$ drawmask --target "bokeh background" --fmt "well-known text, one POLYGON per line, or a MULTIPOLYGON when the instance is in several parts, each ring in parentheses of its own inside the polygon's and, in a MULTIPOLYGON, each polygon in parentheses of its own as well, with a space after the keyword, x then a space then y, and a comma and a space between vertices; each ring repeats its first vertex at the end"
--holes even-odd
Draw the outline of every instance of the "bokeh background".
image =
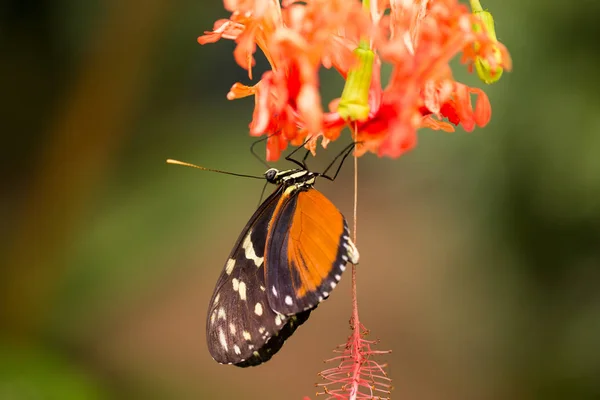
MULTIPOLYGON (((215 168, 258 174, 265 168, 247 151, 253 140, 246 132, 253 105, 252 99, 230 102, 224 97, 233 81, 249 82, 245 72, 233 63, 231 41, 200 47, 195 38, 226 14, 219 0, 115 0, 109 1, 5 0, 0 3, 1 166, 0 229, 0 399, 297 399, 315 392, 316 373, 324 368, 323 361, 349 335, 350 295, 349 276, 267 365, 246 370, 215 364, 206 350, 204 331, 207 303, 230 248, 258 202, 262 183, 164 164, 165 158, 176 158, 215 168)), ((600 399, 600 83, 599 75, 600 1, 489 0, 483 4, 495 13, 497 34, 513 55, 514 71, 487 90, 493 106, 493 120, 486 129, 448 134, 423 130, 416 150, 394 161, 370 155, 360 158, 358 243, 361 253, 358 290, 362 321, 392 354, 386 357, 395 388, 392 398, 433 400, 474 399, 600 399)), ((318 186, 349 217, 352 210, 352 166, 348 162, 336 183, 320 182, 318 186)), ((323 88, 331 100, 342 84, 334 73, 323 72, 323 88)), ((336 146, 309 162, 316 171, 336 154, 336 146)), ((477 86, 477 78, 456 67, 457 78, 477 86)), ((255 77, 266 67, 260 62, 255 77)))

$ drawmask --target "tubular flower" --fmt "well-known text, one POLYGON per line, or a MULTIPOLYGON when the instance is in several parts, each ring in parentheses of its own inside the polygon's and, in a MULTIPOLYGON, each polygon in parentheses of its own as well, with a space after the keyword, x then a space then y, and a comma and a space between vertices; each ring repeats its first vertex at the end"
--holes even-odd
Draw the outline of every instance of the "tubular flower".
POLYGON ((229 20, 218 20, 213 29, 198 39, 201 44, 217 41, 222 38, 235 40, 237 44, 234 54, 236 62, 251 73, 257 45, 262 51, 272 67, 256 85, 249 87, 236 82, 228 94, 229 100, 254 95, 255 107, 249 133, 254 136, 268 134, 267 159, 275 161, 290 142, 297 146, 310 139, 306 144, 314 153, 317 138, 322 138, 323 145, 338 138, 343 128, 350 126, 354 139, 362 143, 356 150, 359 155, 369 150, 383 156, 397 157, 416 145, 416 130, 423 127, 452 132, 455 125, 461 125, 466 131, 485 126, 491 118, 491 107, 485 91, 454 81, 449 63, 459 53, 463 63, 481 70, 483 65, 488 77, 499 77, 503 69, 510 69, 511 63, 507 50, 490 31, 484 20, 456 0, 373 0, 364 2, 364 7, 358 0, 311 0, 300 2, 292 0, 225 0, 225 7, 233 13, 229 20), (342 97, 331 102, 327 113, 322 110, 319 89, 318 71, 322 67, 334 67, 347 81, 342 97), (381 83, 381 63, 390 63, 392 72, 386 86, 381 83))

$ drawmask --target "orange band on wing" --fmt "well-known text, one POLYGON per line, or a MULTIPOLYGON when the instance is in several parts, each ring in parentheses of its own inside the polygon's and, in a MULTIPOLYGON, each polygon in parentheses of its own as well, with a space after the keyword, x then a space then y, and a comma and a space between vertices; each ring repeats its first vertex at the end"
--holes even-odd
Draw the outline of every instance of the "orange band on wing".
POLYGON ((288 259, 290 268, 296 267, 297 273, 301 281, 299 287, 295 287, 297 297, 302 297, 308 292, 316 290, 331 271, 334 266, 338 252, 340 239, 344 232, 344 222, 341 213, 325 196, 315 189, 312 189, 298 193, 296 208, 290 227, 288 245, 288 259))

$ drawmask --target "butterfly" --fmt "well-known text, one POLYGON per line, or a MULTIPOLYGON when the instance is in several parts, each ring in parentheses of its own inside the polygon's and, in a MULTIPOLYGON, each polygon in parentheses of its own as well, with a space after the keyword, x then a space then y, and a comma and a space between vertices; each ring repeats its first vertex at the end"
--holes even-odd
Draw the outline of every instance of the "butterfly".
POLYGON ((358 264, 359 254, 350 236, 346 220, 332 202, 314 188, 315 180, 320 177, 334 181, 344 161, 354 147, 354 142, 338 155, 323 173, 310 172, 306 166, 308 151, 301 162, 291 157, 302 145, 285 158, 300 167, 283 171, 271 167, 263 174, 266 181, 277 186, 271 195, 261 203, 240 234, 217 281, 207 312, 206 335, 209 352, 216 362, 244 367, 258 365, 269 360, 302 323, 307 320, 312 310, 328 297, 340 280, 348 262, 358 264), (341 156, 341 161, 333 178, 325 174, 341 156))

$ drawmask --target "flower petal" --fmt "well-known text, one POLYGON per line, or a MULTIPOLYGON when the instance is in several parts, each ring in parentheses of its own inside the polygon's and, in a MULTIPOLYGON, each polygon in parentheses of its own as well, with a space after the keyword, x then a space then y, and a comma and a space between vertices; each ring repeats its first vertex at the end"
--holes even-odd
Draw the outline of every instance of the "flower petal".
POLYGON ((247 86, 237 82, 231 88, 227 95, 227 99, 230 100, 238 99, 250 96, 256 94, 257 90, 256 86, 247 86))
POLYGON ((477 94, 477 99, 475 107, 474 118, 476 123, 479 127, 483 127, 488 124, 491 118, 492 111, 490 102, 488 97, 484 91, 479 89, 472 89, 473 93, 477 94))

